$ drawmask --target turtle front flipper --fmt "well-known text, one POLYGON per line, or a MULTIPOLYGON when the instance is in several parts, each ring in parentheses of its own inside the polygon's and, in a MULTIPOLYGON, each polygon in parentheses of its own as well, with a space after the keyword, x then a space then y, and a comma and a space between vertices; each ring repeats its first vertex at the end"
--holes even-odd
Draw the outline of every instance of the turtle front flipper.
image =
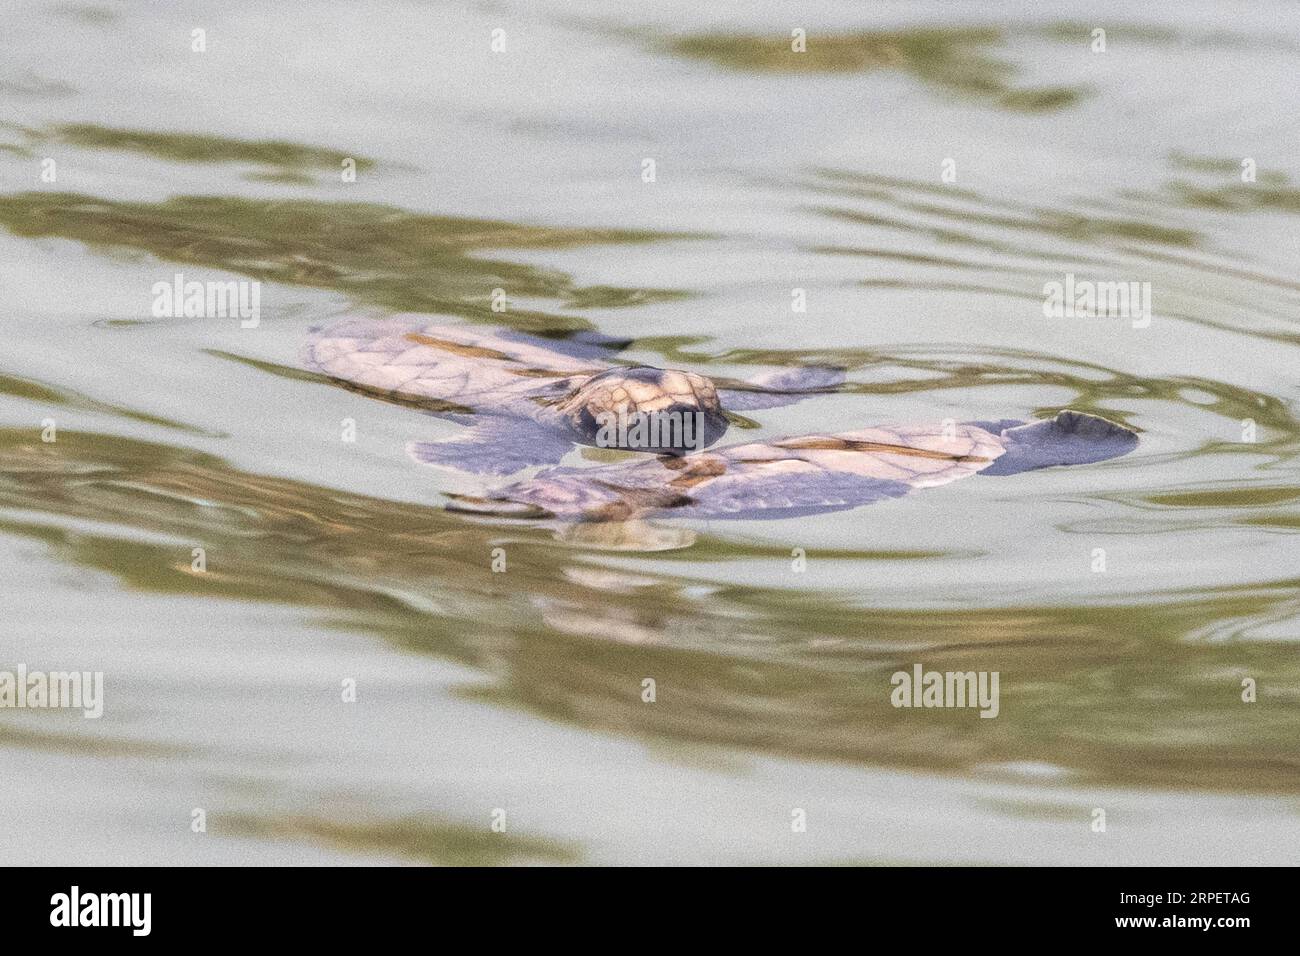
POLYGON ((492 417, 479 422, 453 439, 434 442, 409 442, 407 452, 419 463, 482 474, 507 475, 531 466, 556 463, 573 448, 573 443, 562 434, 524 419, 492 417))
POLYGON ((313 329, 302 351, 303 365, 337 384, 384 400, 437 410, 444 407, 526 418, 535 400, 547 398, 609 367, 603 360, 586 361, 572 356, 537 337, 508 338, 506 333, 433 323, 427 316, 394 316, 387 319, 347 319, 313 329))
POLYGON ((1065 409, 1051 419, 1026 423, 1016 423, 999 431, 1006 452, 981 473, 990 476, 1005 476, 1054 466, 1088 464, 1119 457, 1133 450, 1138 444, 1137 434, 1130 429, 1097 416, 1065 409))
POLYGON ((760 375, 745 381, 729 381, 718 386, 719 399, 726 410, 743 411, 773 408, 793 404, 810 396, 837 392, 846 380, 843 369, 824 366, 798 366, 760 375))

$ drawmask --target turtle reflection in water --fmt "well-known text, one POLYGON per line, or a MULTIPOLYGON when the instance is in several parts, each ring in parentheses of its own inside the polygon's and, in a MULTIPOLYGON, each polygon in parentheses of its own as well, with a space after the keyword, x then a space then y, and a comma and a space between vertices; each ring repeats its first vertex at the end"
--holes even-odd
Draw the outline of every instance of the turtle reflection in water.
POLYGON ((420 462, 479 473, 510 474, 528 466, 558 462, 576 443, 673 455, 706 448, 722 437, 728 426, 726 411, 778 407, 810 395, 834 390, 844 380, 842 370, 811 366, 786 369, 749 381, 714 380, 687 371, 615 364, 612 360, 624 343, 591 333, 555 340, 512 331, 485 332, 398 317, 384 321, 350 320, 314 331, 303 353, 306 365, 340 383, 386 399, 420 406, 436 415, 470 426, 467 433, 447 441, 410 443, 408 450, 420 462))
MULTIPOLYGON (((717 381, 689 372, 613 364, 618 343, 598 337, 554 340, 513 332, 485 333, 400 319, 383 322, 351 321, 316 332, 305 350, 308 364, 342 384, 425 409, 471 426, 467 435, 449 441, 412 443, 408 448, 418 461, 484 473, 509 474, 527 466, 557 462, 576 443, 601 444, 597 422, 611 414, 698 414, 705 424, 693 447, 708 446, 727 430, 725 410, 774 407, 837 388, 843 373, 822 367, 798 367, 746 382, 717 381)), ((975 475, 1010 475, 1041 468, 1097 462, 1125 454, 1137 446, 1137 436, 1129 429, 1093 415, 1067 410, 1043 421, 1002 420, 887 426, 739 444, 692 452, 686 447, 615 446, 659 452, 656 456, 593 467, 551 467, 482 496, 452 495, 451 510, 494 516, 596 523, 674 516, 702 518, 776 518, 844 510, 975 475)))

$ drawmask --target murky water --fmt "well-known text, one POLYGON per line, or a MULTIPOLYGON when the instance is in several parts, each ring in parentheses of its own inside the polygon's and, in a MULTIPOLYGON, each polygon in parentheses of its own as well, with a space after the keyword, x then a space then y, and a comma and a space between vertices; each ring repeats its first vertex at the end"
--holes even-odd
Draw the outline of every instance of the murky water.
POLYGON ((0 666, 104 671, 105 714, 0 708, 0 862, 1294 862, 1300 843, 1299 481, 1300 175, 1295 156, 1300 14, 1294 4, 1032 5, 1032 12, 936 4, 709 5, 581 3, 139 3, 9 3, 0 40, 0 322, 0 666), (739 377, 793 362, 830 361, 850 370, 844 392, 748 416, 737 438, 851 429, 880 422, 1028 418, 1072 406, 1140 428, 1139 451, 1106 464, 966 482, 843 514, 770 522, 664 523, 653 536, 556 535, 550 528, 465 519, 442 511, 445 492, 482 491, 483 481, 412 464, 404 443, 453 435, 458 426, 334 387, 299 368, 307 328, 339 316, 397 311, 559 335, 586 328, 633 340, 627 358, 739 377), (889 675, 914 666, 1000 673, 1001 713, 893 708, 889 675), (1066 278, 1151 283, 1152 321, 1043 317, 1044 284, 1066 278), (262 321, 153 316, 153 285, 186 280, 261 280, 262 321), (807 52, 789 51, 793 28, 807 30, 807 52))

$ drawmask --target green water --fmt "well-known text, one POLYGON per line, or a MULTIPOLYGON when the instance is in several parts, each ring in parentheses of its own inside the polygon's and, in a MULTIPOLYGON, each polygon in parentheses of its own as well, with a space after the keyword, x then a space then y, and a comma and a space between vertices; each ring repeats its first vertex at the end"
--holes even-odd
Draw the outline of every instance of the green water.
POLYGON ((915 4, 708 5, 581 3, 23 3, 7 6, 0 51, 0 666, 103 671, 105 713, 0 708, 0 863, 1294 862, 1300 843, 1300 419, 1300 196, 1294 78, 1300 68, 1300 11, 1288 3, 988 7, 915 4), (414 465, 403 445, 457 434, 458 426, 329 385, 299 367, 306 329, 339 316, 398 312, 552 334, 591 329, 633 340, 627 358, 739 378, 791 362, 830 361, 849 369, 844 393, 745 416, 729 437, 757 439, 894 422, 1032 417, 1072 406, 1141 430, 1135 454, 1099 465, 969 481, 845 513, 798 519, 575 531, 468 520, 442 511, 445 492, 482 492, 482 480, 414 465), (890 675, 914 666, 1000 673, 1000 714, 893 708, 890 675), (1126 319, 1044 318, 1044 283, 1080 278, 1151 283, 1154 317, 1144 329, 1126 319), (260 280, 262 319, 154 317, 153 285, 186 280, 260 280), (807 53, 790 53, 792 28, 807 29, 807 53))

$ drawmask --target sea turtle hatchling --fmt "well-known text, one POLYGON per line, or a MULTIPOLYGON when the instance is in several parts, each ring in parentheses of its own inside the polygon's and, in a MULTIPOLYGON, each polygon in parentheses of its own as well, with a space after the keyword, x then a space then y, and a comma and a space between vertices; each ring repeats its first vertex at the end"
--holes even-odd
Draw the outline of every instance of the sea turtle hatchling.
POLYGON ((760 519, 807 515, 848 509, 976 475, 1009 475, 1053 466, 1091 463, 1117 457, 1137 447, 1135 432, 1097 416, 1066 410, 1049 419, 1027 423, 1013 420, 880 427, 830 434, 818 434, 727 446, 681 457, 661 456, 586 468, 553 467, 480 497, 451 494, 450 510, 495 516, 585 522, 629 521, 660 517, 760 519))
POLYGON ((843 380, 843 370, 810 366, 783 369, 749 381, 714 380, 689 371, 617 364, 612 360, 623 343, 590 333, 555 340, 508 330, 487 331, 432 323, 426 318, 397 316, 386 320, 351 319, 313 330, 302 355, 307 366, 342 385, 412 406, 471 427, 452 440, 410 443, 407 450, 420 462, 473 472, 506 475, 532 465, 554 464, 577 443, 677 456, 713 445, 728 429, 726 411, 768 408, 792 403, 807 395, 834 391, 843 380))

